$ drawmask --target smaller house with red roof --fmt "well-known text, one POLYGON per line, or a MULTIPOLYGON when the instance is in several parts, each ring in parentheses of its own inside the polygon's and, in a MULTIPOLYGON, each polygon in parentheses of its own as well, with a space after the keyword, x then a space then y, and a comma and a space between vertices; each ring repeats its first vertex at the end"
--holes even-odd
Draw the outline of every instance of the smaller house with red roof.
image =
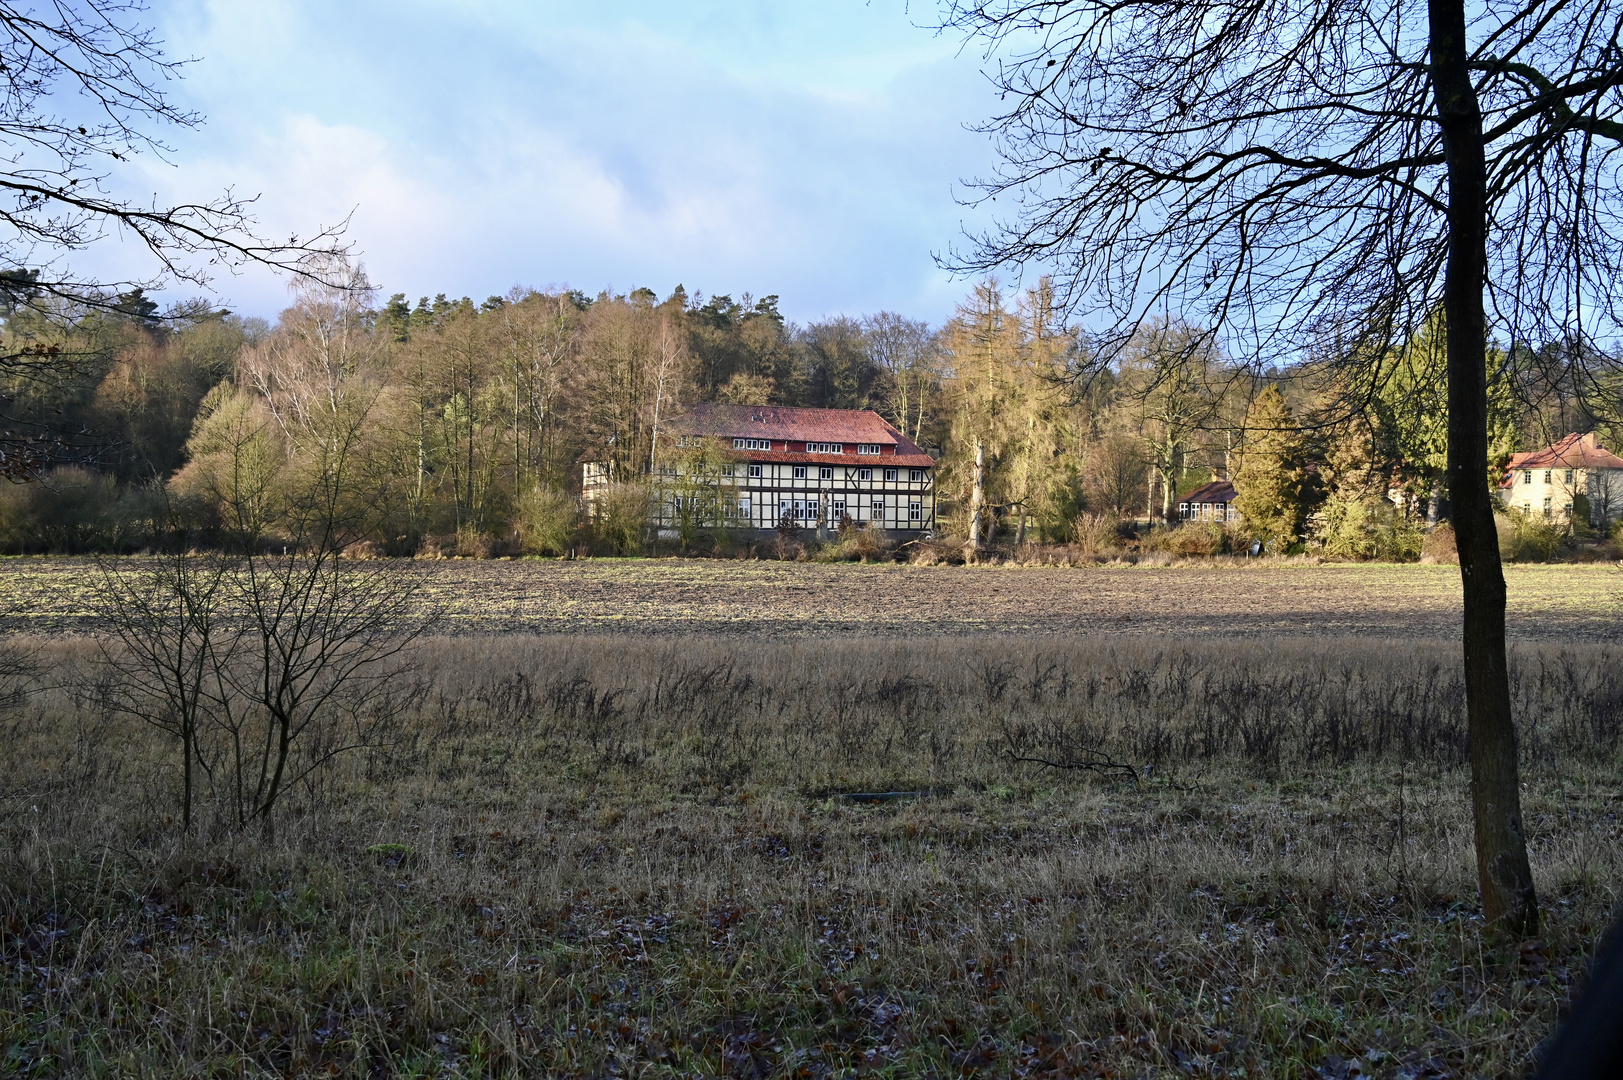
MULTIPOLYGON (((921 532, 935 527, 934 459, 874 411, 706 403, 695 405, 661 431, 652 523, 663 529, 675 527, 697 498, 706 505, 705 515, 719 517, 738 527, 768 531, 783 527, 824 530, 838 527, 844 520, 905 532, 921 532)), ((602 463, 583 462, 583 497, 589 506, 612 479, 602 463)))
POLYGON ((1501 498, 1507 507, 1527 513, 1541 513, 1547 518, 1570 518, 1579 495, 1588 501, 1590 524, 1604 527, 1623 516, 1623 459, 1601 446, 1594 435, 1572 433, 1546 448, 1513 454, 1501 485, 1501 498))
POLYGON ((1233 484, 1227 480, 1217 480, 1202 486, 1182 497, 1179 502, 1179 517, 1181 521, 1213 521, 1224 523, 1240 520, 1240 516, 1233 506, 1236 494, 1233 484))

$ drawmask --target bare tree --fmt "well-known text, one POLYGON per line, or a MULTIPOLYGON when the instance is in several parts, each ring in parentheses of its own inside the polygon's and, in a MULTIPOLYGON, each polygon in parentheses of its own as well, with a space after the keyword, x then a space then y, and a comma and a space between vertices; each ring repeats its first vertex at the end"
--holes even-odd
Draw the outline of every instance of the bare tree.
POLYGON ((398 658, 429 624, 411 615, 418 587, 417 575, 398 567, 345 565, 331 546, 313 552, 279 557, 248 557, 233 576, 231 597, 241 623, 229 660, 217 664, 216 722, 229 741, 232 807, 239 827, 257 820, 268 833, 273 827, 272 812, 284 791, 338 755, 370 744, 370 726, 389 720, 399 708, 410 677, 398 658))
MULTIPOLYGON (((1161 481, 1160 520, 1171 522, 1176 494, 1192 453, 1198 449, 1199 439, 1220 421, 1226 397, 1236 390, 1232 373, 1223 369, 1207 342, 1192 343, 1190 339, 1202 336, 1190 328, 1161 318, 1143 325, 1123 349, 1116 391, 1134 415, 1153 475, 1161 481)), ((1146 496, 1152 524, 1154 517, 1153 489, 1146 496)))
POLYGON ((999 58, 990 78, 1009 106, 984 126, 1001 140, 1002 168, 980 186, 1015 212, 955 260, 968 273, 1033 262, 1053 271, 1061 298, 1101 330, 1095 357, 1110 358, 1153 310, 1171 310, 1225 338, 1226 352, 1259 365, 1311 354, 1334 359, 1366 401, 1388 377, 1387 357, 1440 306, 1447 325, 1450 488, 1465 592, 1464 641, 1478 866, 1486 915, 1510 933, 1531 931, 1538 916, 1521 817, 1504 645, 1504 592, 1488 484, 1486 347, 1490 330, 1512 341, 1588 339, 1619 324, 1613 282, 1623 258, 1623 232, 1615 228, 1623 18, 1607 0, 1494 0, 1474 6, 1469 28, 1464 0, 1287 3, 1282 0, 1125 0, 950 0, 944 21, 982 39, 999 58))
POLYGON ((112 707, 173 736, 178 741, 181 761, 181 812, 183 832, 192 831, 197 767, 207 767, 199 738, 211 717, 216 675, 232 662, 232 648, 224 629, 221 609, 233 560, 223 555, 200 554, 185 545, 162 555, 144 570, 132 573, 120 563, 103 563, 95 592, 113 630, 112 638, 99 641, 102 662, 112 674, 112 707))
MULTIPOLYGON (((91 310, 118 311, 128 297, 170 281, 205 285, 213 272, 256 264, 305 275, 320 274, 307 260, 335 252, 342 225, 279 243, 257 235, 252 199, 228 191, 214 200, 167 205, 117 194, 123 170, 140 154, 164 159, 172 149, 162 140, 162 131, 196 129, 203 117, 174 105, 164 85, 182 75, 186 61, 168 60, 153 32, 139 24, 143 3, 27 4, 0 3, 0 306, 11 330, 0 344, 0 374, 54 385, 71 376, 78 358, 60 332, 91 310), (134 240, 150 255, 154 272, 144 280, 109 280, 77 274, 66 259, 112 235, 134 240)), ((0 477, 28 480, 53 461, 82 456, 88 433, 64 430, 36 419, 0 414, 0 477)))
POLYGON ((273 828, 273 811, 287 790, 345 752, 369 745, 410 698, 414 685, 399 657, 430 623, 413 615, 417 576, 394 566, 345 564, 331 548, 282 556, 201 552, 182 541, 147 565, 106 564, 97 590, 113 634, 101 643, 101 660, 110 674, 113 706, 175 737, 181 759, 181 825, 191 832, 202 773, 229 826, 273 828))
POLYGON ((936 342, 926 323, 905 318, 892 312, 883 311, 861 320, 870 355, 883 371, 889 384, 884 407, 899 431, 916 442, 920 439, 931 393, 940 375, 935 368, 936 342))

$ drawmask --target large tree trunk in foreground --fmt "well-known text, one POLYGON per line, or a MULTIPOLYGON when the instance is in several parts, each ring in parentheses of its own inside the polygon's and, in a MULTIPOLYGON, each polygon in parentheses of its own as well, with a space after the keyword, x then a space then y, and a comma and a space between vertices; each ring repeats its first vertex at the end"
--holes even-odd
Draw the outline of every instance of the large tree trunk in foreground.
POLYGON ((1502 935, 1529 935, 1537 930, 1538 912, 1520 812, 1517 753, 1510 704, 1505 639, 1506 590, 1488 486, 1486 336, 1483 294, 1486 278, 1486 163, 1481 111, 1467 64, 1466 24, 1463 0, 1429 0, 1432 79, 1443 135, 1449 183, 1449 245, 1444 298, 1447 328, 1449 482, 1464 594, 1463 643, 1476 851, 1485 919, 1502 935))

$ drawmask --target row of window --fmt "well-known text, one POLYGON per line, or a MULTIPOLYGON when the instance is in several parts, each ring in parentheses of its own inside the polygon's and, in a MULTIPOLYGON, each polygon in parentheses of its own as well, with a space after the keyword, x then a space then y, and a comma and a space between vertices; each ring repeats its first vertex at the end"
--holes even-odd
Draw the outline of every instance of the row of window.
MULTIPOLYGON (((857 470, 857 478, 859 482, 872 482, 875 470, 871 468, 862 468, 857 470)), ((925 478, 925 469, 909 469, 909 481, 914 483, 923 482, 925 478)), ((834 480, 834 467, 818 467, 818 480, 834 480)), ((792 479, 808 479, 808 466, 793 466, 792 471, 792 479)), ((763 466, 759 464, 750 464, 746 475, 750 478, 761 478, 763 474, 763 466)), ((884 481, 899 481, 900 469, 882 469, 884 481)), ((723 465, 720 471, 723 477, 736 477, 735 465, 723 465)), ((662 473, 673 471, 662 467, 662 473)))
POLYGON ((1180 518, 1184 520, 1198 520, 1204 518, 1210 518, 1221 521, 1229 520, 1231 513, 1227 503, 1191 503, 1185 502, 1179 504, 1180 518))
MULTIPOLYGON (((768 440, 738 437, 732 440, 733 449, 771 451, 773 442, 768 440)), ((806 442, 805 446, 808 453, 841 454, 846 453, 844 443, 822 442, 806 442)), ((856 444, 857 455, 878 455, 883 453, 883 444, 856 444)), ((679 440, 679 445, 687 445, 686 439, 679 440)))
MULTIPOLYGON (((1553 499, 1550 497, 1544 497, 1542 509, 1544 517, 1548 518, 1552 517, 1553 505, 1553 499)), ((1531 502, 1524 502, 1522 506, 1523 513, 1532 514, 1532 506, 1531 502)), ((1572 503, 1568 502, 1564 508, 1565 512, 1570 515, 1573 510, 1572 503)))
MULTIPOLYGON (((821 511, 821 500, 781 498, 779 506, 779 520, 816 521, 821 511)), ((843 500, 831 500, 828 505, 829 521, 838 521, 847 514, 847 503, 843 500)), ((906 505, 909 520, 920 521, 923 515, 923 503, 912 502, 906 505)), ((874 519, 882 518, 886 512, 886 503, 876 500, 870 507, 870 517, 874 519)), ((748 504, 746 500, 741 502, 741 508, 746 514, 748 504)))
MULTIPOLYGON (((779 507, 779 520, 817 521, 821 510, 821 500, 782 498, 779 507)), ((715 505, 697 497, 673 496, 672 501, 672 512, 679 517, 684 511, 702 512, 707 504, 715 505)), ((727 500, 724 507, 728 516, 750 517, 752 510, 752 500, 748 497, 741 497, 737 501, 727 500)), ((828 503, 829 520, 837 522, 847 514, 846 500, 836 499, 828 503)), ((921 521, 923 516, 923 503, 909 502, 906 511, 909 520, 921 521)), ((882 501, 874 501, 870 507, 870 517, 874 519, 882 518, 886 512, 886 504, 882 501)))
MULTIPOLYGON (((1572 468, 1564 471, 1564 482, 1571 485, 1575 479, 1575 472, 1572 468)), ((1533 470, 1523 470, 1523 484, 1533 484, 1533 470)), ((1545 470, 1543 474, 1543 483, 1548 484, 1552 482, 1553 470, 1545 470)))

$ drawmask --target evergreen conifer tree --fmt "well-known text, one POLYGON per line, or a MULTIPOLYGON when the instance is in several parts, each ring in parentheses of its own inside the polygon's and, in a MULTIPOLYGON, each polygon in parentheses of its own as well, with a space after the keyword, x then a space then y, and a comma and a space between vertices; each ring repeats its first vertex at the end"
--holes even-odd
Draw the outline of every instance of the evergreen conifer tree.
POLYGON ((1236 504, 1247 530, 1256 538, 1262 540, 1269 552, 1282 553, 1299 540, 1303 527, 1305 474, 1302 461, 1302 443, 1283 393, 1271 385, 1254 400, 1246 419, 1247 440, 1235 478, 1236 504))

